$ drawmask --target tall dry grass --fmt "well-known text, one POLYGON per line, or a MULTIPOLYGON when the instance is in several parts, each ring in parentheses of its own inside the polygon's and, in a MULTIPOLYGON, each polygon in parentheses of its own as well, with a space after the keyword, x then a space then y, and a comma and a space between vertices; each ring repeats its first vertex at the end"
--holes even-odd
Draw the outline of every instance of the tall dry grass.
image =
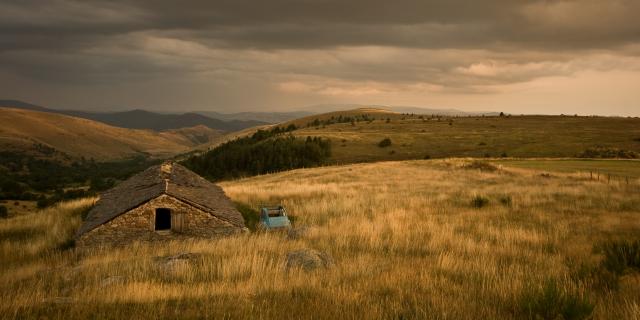
POLYGON ((0 316, 8 318, 278 318, 347 318, 514 319, 545 316, 540 309, 594 307, 581 314, 599 319, 637 319, 640 306, 640 277, 632 273, 623 276, 615 289, 598 273, 601 256, 593 247, 605 240, 637 238, 640 233, 640 188, 637 181, 629 185, 591 181, 582 175, 558 174, 547 178, 532 170, 504 169, 491 172, 463 169, 463 160, 394 162, 298 170, 221 184, 232 199, 257 208, 261 204, 284 203, 298 226, 308 226, 308 232, 294 241, 282 233, 252 234, 211 241, 174 242, 154 245, 134 244, 127 248, 79 250, 66 249, 65 240, 79 226, 81 213, 93 200, 64 204, 49 210, 0 222, 3 266, 0 275, 0 316), (285 269, 287 251, 310 247, 331 254, 336 264, 331 269, 309 272, 285 269), (201 253, 201 258, 169 266, 155 258, 180 252, 201 253), (488 205, 479 209, 471 204, 476 195, 489 199, 488 205))

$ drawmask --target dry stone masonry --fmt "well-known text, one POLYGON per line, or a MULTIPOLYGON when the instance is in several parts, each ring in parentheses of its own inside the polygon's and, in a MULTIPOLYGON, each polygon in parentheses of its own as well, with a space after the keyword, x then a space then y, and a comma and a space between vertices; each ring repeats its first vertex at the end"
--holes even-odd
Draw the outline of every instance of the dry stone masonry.
POLYGON ((131 243, 196 238, 214 238, 247 231, 242 216, 234 207, 221 188, 211 183, 180 165, 172 163, 166 163, 148 169, 104 193, 91 211, 76 236, 76 244, 80 247, 109 246, 125 246, 131 243))

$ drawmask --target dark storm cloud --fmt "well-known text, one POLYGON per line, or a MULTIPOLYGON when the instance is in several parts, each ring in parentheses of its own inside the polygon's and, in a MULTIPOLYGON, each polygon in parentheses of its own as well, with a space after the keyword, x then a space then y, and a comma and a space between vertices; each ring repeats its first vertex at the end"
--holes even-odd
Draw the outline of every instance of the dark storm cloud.
MULTIPOLYGON (((273 87, 298 93, 316 91, 330 94, 346 92, 389 92, 403 87, 434 88, 441 91, 462 92, 494 92, 486 87, 521 83, 543 77, 570 76, 581 70, 609 70, 619 68, 635 69, 633 58, 640 56, 640 19, 635 18, 640 9, 640 0, 492 0, 480 1, 458 0, 383 0, 313 0, 145 1, 5 0, 0 3, 0 76, 0 85, 9 92, 19 83, 39 82, 38 89, 51 82, 60 87, 101 86, 117 83, 122 96, 132 96, 125 84, 145 81, 163 87, 176 84, 175 93, 188 96, 192 87, 198 87, 199 100, 190 104, 207 104, 205 84, 216 85, 208 99, 216 99, 224 92, 242 92, 242 86, 264 94, 264 99, 276 96, 273 87), (178 87, 179 83, 189 83, 190 87, 178 87), (345 86, 345 90, 336 89, 337 85, 345 86)), ((229 94, 222 103, 235 104, 229 94)))
POLYGON ((572 48, 600 48, 636 42, 640 39, 640 19, 636 19, 635 13, 640 12, 640 2, 631 0, 598 1, 594 0, 556 1, 521 1, 515 0, 467 1, 459 0, 437 1, 387 1, 280 0, 264 1, 235 0, 225 1, 5 1, 0 5, 1 49, 41 46, 51 48, 92 44, 89 36, 105 36, 140 31, 172 32, 180 37, 232 47, 281 48, 311 48, 356 45, 382 45, 426 48, 493 47, 497 45, 572 48))

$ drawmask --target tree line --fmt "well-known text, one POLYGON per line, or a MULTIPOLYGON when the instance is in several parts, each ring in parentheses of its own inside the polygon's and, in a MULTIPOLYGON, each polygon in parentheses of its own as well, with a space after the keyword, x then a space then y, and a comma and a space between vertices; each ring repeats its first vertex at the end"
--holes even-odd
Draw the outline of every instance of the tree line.
POLYGON ((94 195, 98 192, 111 188, 118 181, 123 180, 157 162, 142 156, 123 161, 105 162, 97 162, 92 159, 87 160, 83 158, 67 163, 60 162, 55 160, 39 158, 28 154, 2 151, 0 157, 0 200, 23 200, 38 201, 38 207, 45 207, 58 201, 94 195))
POLYGON ((324 164, 331 154, 331 145, 329 140, 317 137, 297 138, 287 133, 296 129, 295 124, 284 128, 277 127, 271 130, 259 130, 251 136, 236 139, 225 143, 199 156, 193 156, 183 162, 184 165, 193 171, 211 180, 220 180, 287 170, 298 168, 318 166, 324 164))

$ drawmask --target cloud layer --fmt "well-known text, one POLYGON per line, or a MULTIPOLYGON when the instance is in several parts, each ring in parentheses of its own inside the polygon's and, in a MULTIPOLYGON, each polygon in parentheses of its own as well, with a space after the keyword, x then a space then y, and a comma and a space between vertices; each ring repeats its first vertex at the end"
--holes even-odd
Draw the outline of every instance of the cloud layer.
POLYGON ((81 1, 59 0, 48 1, 12 0, 0 2, 0 82, 5 98, 19 98, 51 105, 88 109, 138 107, 160 110, 214 109, 224 111, 255 109, 281 109, 310 104, 340 102, 419 105, 432 107, 487 108, 516 112, 547 113, 560 110, 565 112, 640 115, 640 20, 635 16, 640 10, 640 2, 633 0, 589 0, 389 1, 282 0, 262 1, 81 1), (594 97, 584 101, 584 94, 594 97))

